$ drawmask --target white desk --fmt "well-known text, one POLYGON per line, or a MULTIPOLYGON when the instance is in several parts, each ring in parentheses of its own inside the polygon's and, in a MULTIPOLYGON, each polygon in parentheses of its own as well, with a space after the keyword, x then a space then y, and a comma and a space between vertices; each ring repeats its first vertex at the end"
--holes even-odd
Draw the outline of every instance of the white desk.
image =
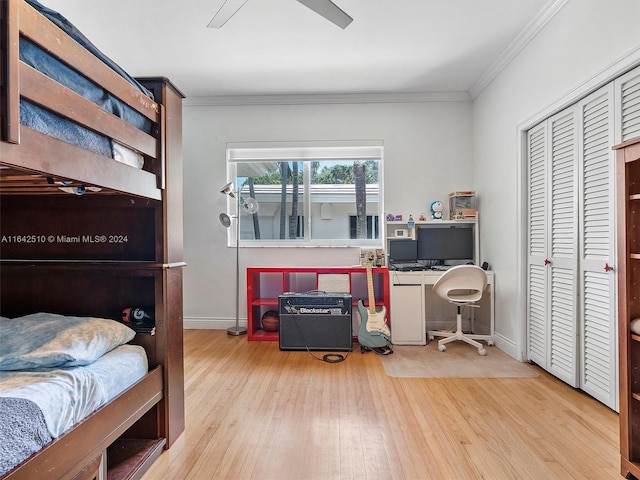
MULTIPOLYGON (((431 287, 444 272, 431 270, 412 272, 404 272, 389 270, 390 300, 390 320, 392 343, 398 345, 425 345, 427 341, 427 330, 445 330, 455 325, 456 311, 455 306, 431 294, 431 287)), ((470 330, 475 333, 494 334, 494 273, 487 270, 488 283, 487 290, 478 304, 480 308, 470 308, 466 310, 471 314, 463 318, 464 330, 470 330)))

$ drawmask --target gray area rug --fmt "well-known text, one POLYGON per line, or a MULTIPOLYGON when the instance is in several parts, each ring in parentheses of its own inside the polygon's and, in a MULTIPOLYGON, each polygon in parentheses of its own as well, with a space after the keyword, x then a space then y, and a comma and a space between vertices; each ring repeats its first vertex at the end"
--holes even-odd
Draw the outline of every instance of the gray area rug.
POLYGON ((526 363, 519 362, 496 347, 485 347, 487 352, 485 356, 478 355, 476 347, 460 342, 447 343, 445 352, 438 351, 437 341, 432 341, 426 346, 394 346, 394 354, 380 357, 387 375, 393 377, 418 378, 494 378, 517 377, 537 377, 538 375, 534 368, 526 363))

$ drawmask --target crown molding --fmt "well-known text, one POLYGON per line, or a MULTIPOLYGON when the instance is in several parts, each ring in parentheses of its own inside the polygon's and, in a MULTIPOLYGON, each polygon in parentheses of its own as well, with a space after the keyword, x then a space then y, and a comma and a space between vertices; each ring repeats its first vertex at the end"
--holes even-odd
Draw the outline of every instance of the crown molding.
POLYGON ((470 98, 474 99, 505 69, 528 43, 539 33, 569 0, 549 0, 538 13, 513 40, 496 60, 491 65, 487 70, 472 86, 469 91, 470 98))
POLYGON ((367 93, 323 94, 293 94, 194 96, 184 98, 183 105, 188 106, 237 106, 260 105, 301 105, 326 104, 402 103, 429 102, 466 102, 475 99, 513 60, 525 47, 549 22, 569 0, 549 0, 537 14, 514 39, 478 80, 471 87, 468 92, 401 92, 367 93))
POLYGON ((354 104, 377 103, 403 103, 426 102, 467 102, 472 100, 467 92, 399 92, 394 93, 352 94, 335 94, 275 95, 244 95, 188 97, 182 102, 186 106, 232 106, 255 105, 293 105, 326 104, 354 104))

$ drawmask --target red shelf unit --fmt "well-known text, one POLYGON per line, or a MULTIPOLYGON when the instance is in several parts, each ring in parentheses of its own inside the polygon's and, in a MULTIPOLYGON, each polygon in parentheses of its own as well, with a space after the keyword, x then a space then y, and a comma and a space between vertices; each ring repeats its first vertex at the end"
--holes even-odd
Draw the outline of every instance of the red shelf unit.
MULTIPOLYGON (((248 267, 247 272, 247 305, 248 341, 278 341, 279 336, 278 332, 266 332, 261 327, 261 317, 267 310, 278 310, 278 296, 286 292, 304 293, 318 290, 318 280, 320 275, 347 275, 349 287, 353 299, 354 335, 356 335, 359 318, 356 306, 359 300, 363 300, 365 305, 369 304, 368 294, 367 271, 366 267, 248 267)), ((388 319, 390 317, 389 306, 389 278, 387 268, 372 268, 372 279, 377 307, 386 306, 388 319)))

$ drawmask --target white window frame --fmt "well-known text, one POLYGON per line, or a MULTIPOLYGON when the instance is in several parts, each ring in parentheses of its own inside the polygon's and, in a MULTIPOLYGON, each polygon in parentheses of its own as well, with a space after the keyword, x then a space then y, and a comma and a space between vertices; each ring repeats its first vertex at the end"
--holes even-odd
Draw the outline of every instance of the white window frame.
MULTIPOLYGON (((384 203, 383 180, 383 142, 379 140, 369 141, 327 141, 305 142, 254 142, 228 143, 226 148, 227 182, 236 182, 237 165, 242 162, 303 161, 304 195, 304 210, 298 214, 305 219, 304 231, 307 238, 293 240, 287 239, 254 240, 240 239, 239 247, 302 247, 306 246, 345 247, 355 247, 382 248, 384 241, 384 222, 383 207, 384 203), (333 160, 375 160, 379 162, 378 190, 378 212, 367 212, 368 215, 378 215, 380 230, 378 239, 311 239, 311 207, 310 162, 333 160)), ((235 246, 235 229, 228 229, 228 246, 235 246)), ((235 211, 235 201, 228 197, 228 211, 235 211)))

